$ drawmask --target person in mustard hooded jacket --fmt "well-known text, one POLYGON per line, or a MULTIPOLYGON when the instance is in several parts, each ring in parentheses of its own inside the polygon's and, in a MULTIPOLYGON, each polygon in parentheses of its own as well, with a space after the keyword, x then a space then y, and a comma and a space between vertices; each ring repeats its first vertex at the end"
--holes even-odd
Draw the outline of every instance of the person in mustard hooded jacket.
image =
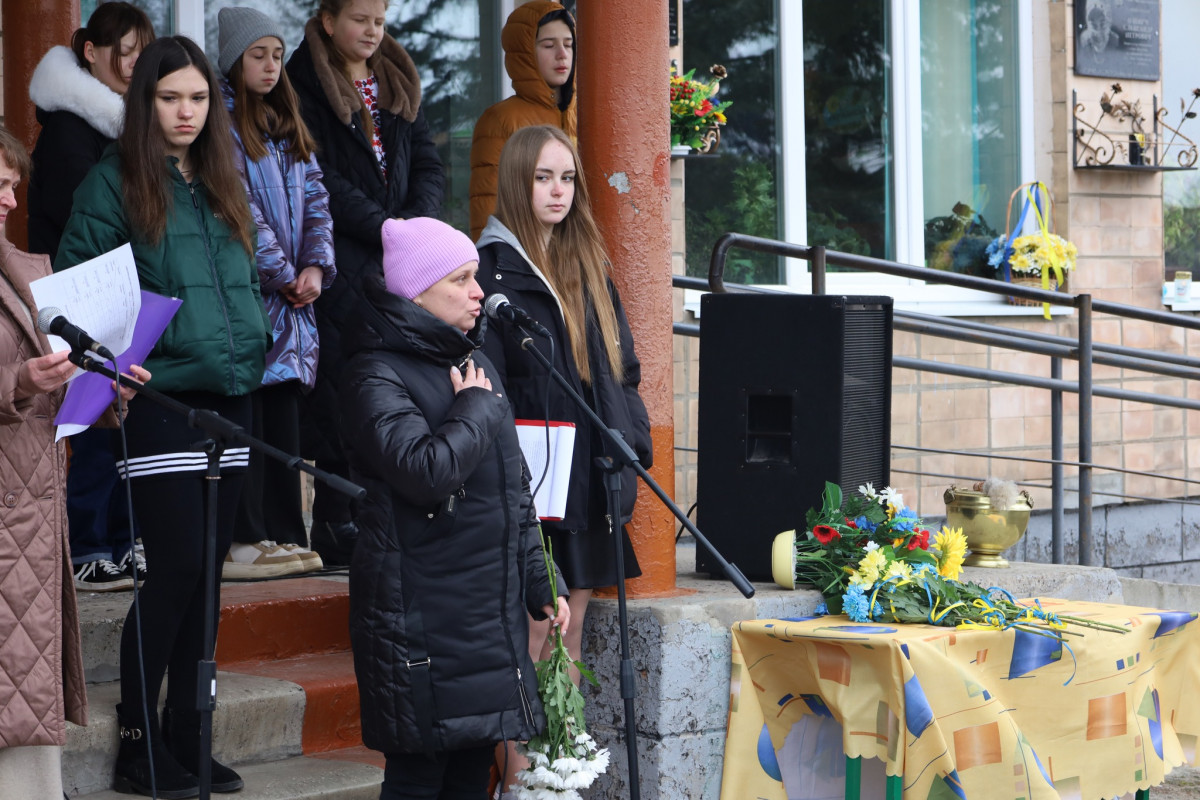
POLYGON ((515 94, 486 109, 475 125, 470 156, 469 206, 471 239, 477 241, 496 205, 498 166, 501 152, 509 137, 520 128, 538 125, 552 125, 561 129, 574 141, 576 137, 575 66, 575 20, 561 4, 552 0, 533 0, 517 7, 508 18, 502 32, 501 43, 505 53, 505 66, 515 94))

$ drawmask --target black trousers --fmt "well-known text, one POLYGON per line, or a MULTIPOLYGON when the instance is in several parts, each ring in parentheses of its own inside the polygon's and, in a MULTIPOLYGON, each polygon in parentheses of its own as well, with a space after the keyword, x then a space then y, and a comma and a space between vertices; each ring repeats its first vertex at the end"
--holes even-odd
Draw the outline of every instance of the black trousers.
MULTIPOLYGON (((309 545, 302 513, 301 474, 274 459, 252 450, 235 525, 233 541, 249 544, 269 539, 281 544, 309 545)), ((300 385, 296 380, 262 387, 251 393, 253 419, 250 431, 253 436, 292 455, 298 455, 300 448, 299 409, 300 385)))
POLYGON ((494 759, 495 745, 436 753, 431 755, 417 754, 387 754, 380 800, 486 800, 491 765, 494 759))
MULTIPOLYGON (((155 564, 139 593, 142 664, 145 674, 144 687, 139 668, 138 626, 134 607, 130 608, 122 634, 120 649, 121 702, 127 716, 143 724, 143 697, 151 714, 155 713, 165 673, 170 672, 167 705, 178 708, 196 708, 197 662, 213 657, 203 649, 204 600, 204 560, 206 485, 203 454, 192 451, 189 444, 204 437, 200 431, 188 428, 184 418, 139 399, 126 422, 130 461, 118 463, 118 469, 131 473, 133 502, 147 560, 155 564)), ((214 632, 219 612, 220 565, 228 552, 245 469, 245 449, 232 448, 226 452, 219 482, 214 594, 218 601, 213 612, 214 632)), ((250 425, 250 401, 248 397, 225 397, 196 391, 170 395, 189 406, 209 409, 245 428, 250 425)))

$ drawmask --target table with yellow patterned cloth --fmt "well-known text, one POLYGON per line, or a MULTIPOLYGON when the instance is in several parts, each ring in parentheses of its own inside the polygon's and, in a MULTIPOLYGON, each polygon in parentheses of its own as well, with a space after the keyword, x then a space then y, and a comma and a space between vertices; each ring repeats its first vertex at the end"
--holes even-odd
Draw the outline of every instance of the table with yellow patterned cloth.
POLYGON ((960 630, 923 625, 852 623, 844 616, 739 622, 733 628, 730 705, 721 798, 801 799, 839 797, 847 763, 853 776, 859 759, 878 759, 887 775, 887 796, 909 800, 1039 800, 1043 798, 1109 798, 1159 785, 1172 767, 1197 764, 1197 738, 1200 734, 1200 625, 1197 614, 1090 602, 1041 599, 1045 611, 1121 624, 1126 634, 1069 626, 1064 647, 1052 638, 1014 630, 960 630), (805 775, 820 770, 840 781, 837 795, 805 775))

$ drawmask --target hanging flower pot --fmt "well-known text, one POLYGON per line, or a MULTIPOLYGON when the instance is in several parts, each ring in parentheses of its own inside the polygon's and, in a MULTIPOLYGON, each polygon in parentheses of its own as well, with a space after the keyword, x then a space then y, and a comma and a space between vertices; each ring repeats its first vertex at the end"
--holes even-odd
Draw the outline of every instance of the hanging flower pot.
POLYGON ((725 110, 732 104, 728 101, 718 102, 714 100, 720 88, 720 82, 727 74, 725 68, 720 65, 714 65, 709 69, 713 77, 711 83, 693 78, 694 69, 680 76, 672 66, 670 73, 670 126, 672 147, 683 145, 695 150, 707 152, 712 140, 710 129, 726 122, 725 110))

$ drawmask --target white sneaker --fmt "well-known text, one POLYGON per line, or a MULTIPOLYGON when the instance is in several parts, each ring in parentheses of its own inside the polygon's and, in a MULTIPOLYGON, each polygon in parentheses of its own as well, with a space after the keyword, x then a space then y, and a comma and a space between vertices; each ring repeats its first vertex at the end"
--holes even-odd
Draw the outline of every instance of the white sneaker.
POLYGON ((285 543, 280 545, 280 548, 299 557, 303 565, 303 572, 319 571, 325 567, 319 554, 309 548, 292 543, 285 543))
POLYGON ((302 573, 305 566, 299 556, 288 551, 273 541, 266 540, 251 544, 233 543, 223 565, 222 578, 228 580, 251 580, 302 573))

